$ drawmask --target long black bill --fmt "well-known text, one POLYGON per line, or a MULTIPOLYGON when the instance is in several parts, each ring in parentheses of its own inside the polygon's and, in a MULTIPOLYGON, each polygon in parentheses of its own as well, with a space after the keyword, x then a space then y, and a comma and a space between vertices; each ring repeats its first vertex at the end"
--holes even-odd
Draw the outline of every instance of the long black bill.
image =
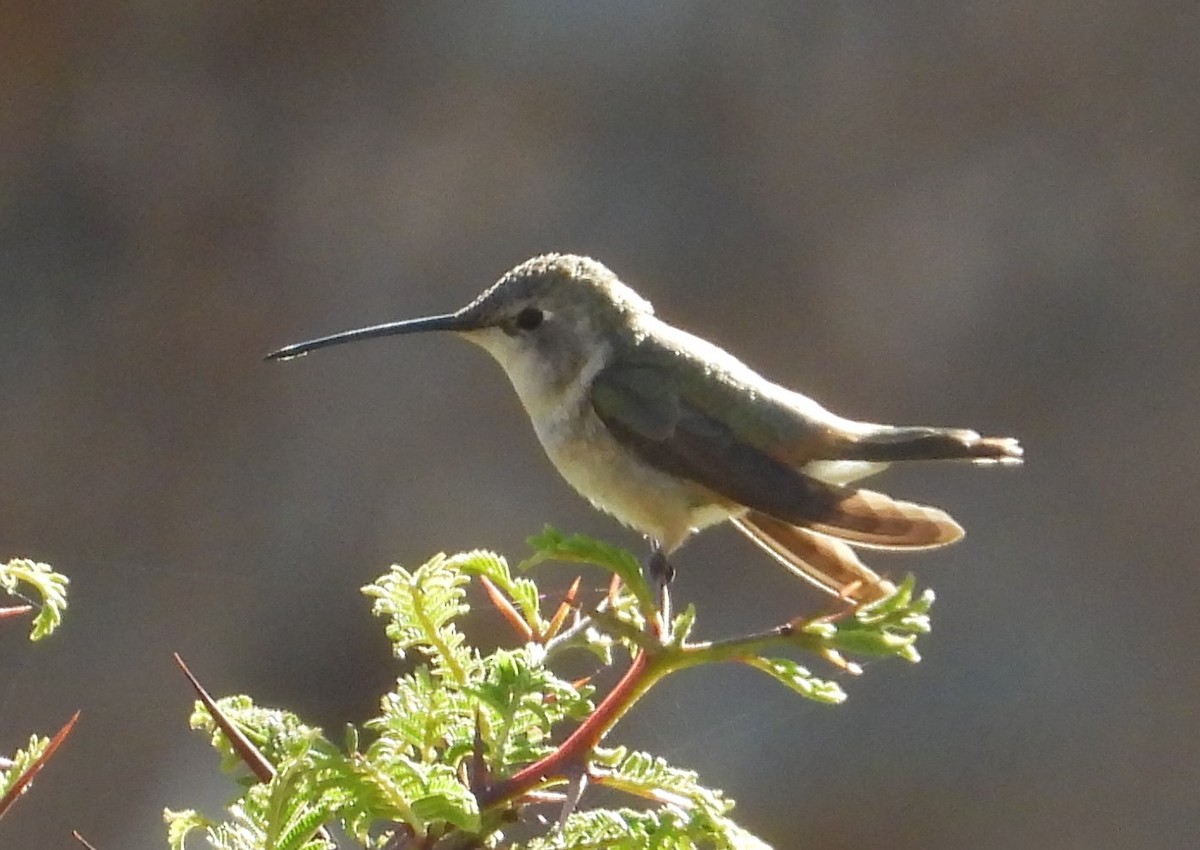
POLYGON ((266 360, 284 360, 301 356, 320 348, 356 341, 394 335, 431 331, 464 331, 474 329, 478 326, 460 313, 454 313, 422 318, 392 322, 340 333, 288 346, 266 355, 266 360))

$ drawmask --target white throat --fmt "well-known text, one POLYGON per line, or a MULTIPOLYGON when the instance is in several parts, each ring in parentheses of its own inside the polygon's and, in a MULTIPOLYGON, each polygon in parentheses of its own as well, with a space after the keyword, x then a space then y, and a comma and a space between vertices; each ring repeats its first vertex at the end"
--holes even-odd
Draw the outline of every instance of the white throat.
POLYGON ((521 345, 498 329, 487 329, 483 331, 464 335, 489 353, 504 370, 543 442, 553 439, 568 419, 578 411, 581 404, 585 403, 593 378, 610 362, 611 346, 605 342, 597 344, 574 376, 563 376, 558 365, 548 360, 533 346, 521 345))

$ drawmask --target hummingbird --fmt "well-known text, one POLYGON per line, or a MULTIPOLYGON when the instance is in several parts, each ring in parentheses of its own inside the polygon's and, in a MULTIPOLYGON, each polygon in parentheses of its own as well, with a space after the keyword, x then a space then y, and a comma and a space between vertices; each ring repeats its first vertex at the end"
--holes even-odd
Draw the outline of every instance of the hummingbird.
POLYGON ((463 308, 451 313, 370 326, 291 345, 266 356, 281 361, 329 346, 379 337, 434 331, 450 332, 482 347, 506 372, 548 457, 566 481, 597 508, 645 535, 651 542, 650 572, 663 589, 675 573, 668 559, 694 532, 728 521, 785 567, 824 590, 857 604, 888 596, 895 586, 862 563, 854 549, 922 550, 959 541, 964 530, 944 511, 853 486, 854 482, 902 461, 956 460, 993 465, 1020 464, 1024 452, 1016 439, 987 437, 968 429, 875 424, 839 417, 808 397, 767 380, 720 347, 658 319, 651 304, 595 259, 569 254, 545 254, 520 263, 463 308))

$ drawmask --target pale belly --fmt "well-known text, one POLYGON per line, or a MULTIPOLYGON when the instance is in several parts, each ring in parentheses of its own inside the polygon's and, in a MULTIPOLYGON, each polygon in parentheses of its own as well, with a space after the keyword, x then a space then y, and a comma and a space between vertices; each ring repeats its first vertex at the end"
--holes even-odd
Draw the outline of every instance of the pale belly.
POLYGON ((709 490, 698 484, 659 472, 638 459, 614 439, 589 407, 585 407, 577 420, 569 425, 562 419, 536 428, 545 451, 563 477, 597 508, 611 514, 623 523, 651 537, 668 553, 677 548, 692 532, 725 520, 745 510, 739 506, 723 503, 709 490))

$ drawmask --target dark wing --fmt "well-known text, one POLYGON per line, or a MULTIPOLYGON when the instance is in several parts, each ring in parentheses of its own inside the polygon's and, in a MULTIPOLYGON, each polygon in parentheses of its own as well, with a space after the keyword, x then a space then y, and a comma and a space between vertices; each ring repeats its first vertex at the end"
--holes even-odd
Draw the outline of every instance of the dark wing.
MULTIPOLYGON (((753 416, 745 404, 729 416, 720 416, 691 400, 651 362, 608 366, 594 378, 590 395, 595 412, 619 442, 658 469, 700 484, 721 497, 785 522, 810 528, 859 544, 884 547, 917 548, 943 545, 962 537, 962 529, 941 510, 894 500, 882 494, 829 484, 808 476, 737 433, 728 423, 729 418, 753 416)), ((765 423, 751 422, 741 430, 764 434, 765 423)), ((721 386, 715 391, 724 395, 729 391, 721 386)))

